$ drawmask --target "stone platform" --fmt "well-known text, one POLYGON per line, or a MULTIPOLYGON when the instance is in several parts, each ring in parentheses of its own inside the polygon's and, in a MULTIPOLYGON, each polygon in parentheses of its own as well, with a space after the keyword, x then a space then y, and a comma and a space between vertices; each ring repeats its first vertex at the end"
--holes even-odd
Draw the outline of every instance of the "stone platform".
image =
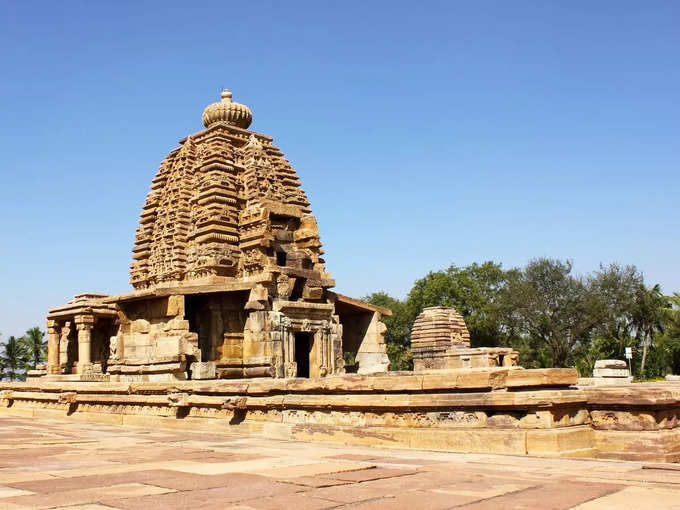
POLYGON ((615 462, 577 459, 551 459, 483 454, 463 454, 389 448, 327 445, 249 437, 215 432, 177 431, 83 423, 72 421, 0 416, 0 508, 4 510, 55 508, 63 510, 162 509, 313 509, 344 508, 361 509, 462 508, 471 510, 512 508, 517 509, 663 509, 677 508, 680 500, 680 472, 675 465, 620 461, 615 462))
POLYGON ((61 382, 0 383, 0 414, 29 417, 57 417, 75 422, 152 426, 210 433, 233 432, 282 439, 467 452, 566 457, 593 457, 655 461, 677 461, 680 457, 680 386, 673 383, 584 388, 576 388, 577 374, 573 369, 550 369, 528 370, 510 367, 503 368, 391 373, 380 375, 348 375, 315 379, 260 379, 158 383, 61 382))

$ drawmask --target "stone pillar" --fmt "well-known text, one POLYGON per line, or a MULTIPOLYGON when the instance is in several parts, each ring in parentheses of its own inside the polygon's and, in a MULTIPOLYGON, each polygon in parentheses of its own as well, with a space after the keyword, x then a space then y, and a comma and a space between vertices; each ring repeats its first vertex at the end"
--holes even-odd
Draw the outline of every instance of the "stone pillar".
POLYGON ((48 319, 47 322, 48 347, 47 366, 47 374, 60 374, 60 328, 58 324, 55 320, 48 319))
POLYGON ((221 348, 224 342, 224 327, 222 315, 222 308, 219 301, 209 303, 210 317, 210 335, 209 344, 207 351, 202 357, 202 361, 207 361, 215 359, 219 348, 221 348))
POLYGON ((321 327, 316 334, 319 340, 320 357, 319 370, 319 377, 324 377, 329 374, 330 340, 331 342, 330 333, 330 327, 328 321, 324 320, 321 327))
POLYGON ((59 361, 60 371, 66 367, 68 360, 68 356, 69 338, 71 330, 72 325, 72 321, 65 321, 62 325, 60 329, 59 356, 59 361))
POLYGON ((77 372, 80 374, 86 372, 91 365, 91 345, 92 329, 94 325, 94 317, 91 315, 77 315, 75 318, 76 327, 78 331, 78 368, 77 372))

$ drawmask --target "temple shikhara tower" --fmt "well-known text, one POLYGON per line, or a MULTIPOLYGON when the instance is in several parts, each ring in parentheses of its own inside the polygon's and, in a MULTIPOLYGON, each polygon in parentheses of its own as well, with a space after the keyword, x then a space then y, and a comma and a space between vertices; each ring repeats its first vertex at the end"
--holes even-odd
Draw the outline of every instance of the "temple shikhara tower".
POLYGON ((205 129, 180 140, 179 147, 167 154, 153 180, 137 226, 130 268, 131 293, 117 296, 89 293, 76 296, 73 301, 48 313, 48 375, 60 378, 132 381, 260 377, 320 377, 344 373, 344 352, 355 355, 360 373, 386 372, 388 364, 383 336, 386 329, 379 319, 390 311, 330 291, 335 282, 325 268, 318 227, 297 174, 270 137, 249 130, 253 115, 248 107, 233 101, 231 91, 224 90, 219 101, 206 107, 201 118, 205 129))

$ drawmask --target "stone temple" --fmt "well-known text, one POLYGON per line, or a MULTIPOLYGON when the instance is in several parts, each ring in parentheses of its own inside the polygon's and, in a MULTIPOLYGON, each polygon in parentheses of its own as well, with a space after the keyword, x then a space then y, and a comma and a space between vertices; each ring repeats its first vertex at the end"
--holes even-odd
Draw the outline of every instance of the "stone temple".
POLYGON ((270 137, 248 130, 253 117, 248 106, 232 101, 231 91, 223 90, 220 101, 206 107, 201 118, 205 129, 180 140, 179 147, 166 156, 153 180, 139 219, 130 266, 130 281, 135 291, 124 295, 82 294, 66 305, 52 309, 48 315, 49 357, 47 371, 50 376, 73 375, 78 379, 167 380, 258 377, 319 377, 345 373, 343 353, 354 353, 360 373, 385 372, 388 366, 381 316, 391 311, 330 291, 335 282, 325 268, 318 226, 297 174, 270 137))
POLYGON ((29 372, 27 382, 0 382, 0 415, 18 416, 149 427, 183 428, 193 431, 241 433, 273 438, 456 451, 680 462, 680 384, 629 384, 627 370, 616 360, 606 360, 597 369, 600 376, 586 385, 573 368, 524 369, 518 365, 518 352, 506 347, 472 347, 464 318, 450 307, 425 308, 410 329, 414 371, 389 372, 382 319, 389 311, 331 291, 335 283, 325 268, 318 227, 296 173, 269 137, 249 130, 253 114, 224 90, 221 101, 208 106, 203 113, 204 130, 184 138, 162 163, 140 214, 129 275, 134 291, 118 296, 84 293, 48 313, 48 361, 47 368, 29 372), (345 357, 357 360, 351 373, 345 357))

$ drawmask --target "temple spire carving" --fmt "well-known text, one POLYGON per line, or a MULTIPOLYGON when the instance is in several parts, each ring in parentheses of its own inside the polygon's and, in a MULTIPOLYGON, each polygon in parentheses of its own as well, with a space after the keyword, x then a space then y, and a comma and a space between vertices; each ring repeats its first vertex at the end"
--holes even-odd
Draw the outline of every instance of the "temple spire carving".
POLYGON ((252 121, 252 112, 247 106, 233 101, 231 91, 224 89, 218 102, 207 105, 201 119, 206 129, 184 139, 179 148, 171 151, 160 165, 141 213, 133 250, 133 261, 130 268, 130 281, 137 290, 174 282, 178 283, 201 279, 216 281, 253 277, 277 266, 276 251, 290 251, 293 259, 308 260, 304 264, 324 273, 321 247, 316 223, 310 215, 309 203, 293 168, 268 136, 246 130, 252 121))

